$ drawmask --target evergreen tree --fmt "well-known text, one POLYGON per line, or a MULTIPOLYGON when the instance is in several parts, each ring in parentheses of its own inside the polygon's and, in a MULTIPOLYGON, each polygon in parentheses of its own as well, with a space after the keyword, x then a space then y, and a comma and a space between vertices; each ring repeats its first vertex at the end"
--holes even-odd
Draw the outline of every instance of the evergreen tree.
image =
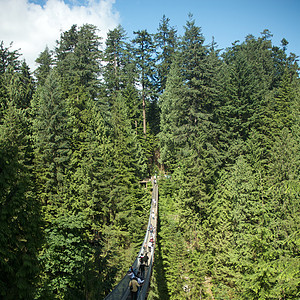
POLYGON ((170 20, 164 14, 159 24, 158 32, 154 35, 154 40, 156 44, 156 51, 158 52, 157 57, 158 78, 159 86, 159 92, 162 93, 166 86, 167 76, 168 76, 173 59, 174 54, 176 50, 177 44, 177 32, 174 27, 170 27, 170 20))
POLYGON ((215 85, 215 74, 219 67, 218 59, 213 53, 209 54, 208 50, 203 44, 204 40, 200 28, 196 26, 191 14, 185 29, 185 33, 183 37, 179 54, 179 61, 181 70, 186 87, 186 92, 182 94, 179 104, 179 109, 185 108, 181 114, 177 114, 178 122, 181 125, 176 128, 178 132, 177 138, 183 145, 178 157, 183 159, 180 165, 182 172, 186 171, 191 172, 185 181, 186 187, 184 190, 187 192, 186 198, 187 204, 194 202, 195 214, 201 211, 204 217, 206 213, 204 204, 208 199, 213 179, 220 162, 218 150, 218 128, 215 123, 216 119, 214 115, 217 104, 217 98, 218 92, 215 85), (194 162, 189 158, 193 157, 194 162))
POLYGON ((99 48, 101 44, 100 39, 96 33, 96 28, 94 25, 86 24, 78 29, 76 25, 73 25, 70 30, 65 32, 61 35, 61 39, 57 42, 57 46, 55 51, 56 63, 58 71, 62 78, 62 86, 65 97, 75 96, 83 90, 87 93, 88 97, 95 99, 99 92, 99 84, 98 77, 100 74, 100 66, 101 52, 99 48))
POLYGON ((30 123, 28 109, 34 89, 33 79, 25 62, 19 62, 19 51, 10 51, 11 45, 7 49, 1 41, 0 48, 0 161, 0 197, 1 231, 0 235, 1 245, 1 270, 0 283, 1 297, 8 299, 24 299, 33 298, 37 276, 39 272, 37 253, 41 243, 42 237, 40 229, 41 224, 39 204, 35 196, 31 165, 32 156, 30 138, 30 123))
POLYGON ((273 118, 276 123, 275 128, 281 129, 285 127, 290 128, 292 127, 295 121, 293 112, 294 108, 297 112, 297 107, 298 105, 296 101, 295 79, 294 76, 289 76, 287 68, 282 77, 282 79, 278 88, 275 92, 275 98, 273 110, 273 118))
POLYGON ((160 98, 161 119, 160 122, 161 131, 159 135, 160 143, 160 155, 161 161, 165 166, 166 170, 174 171, 177 161, 176 157, 180 154, 180 148, 184 146, 186 139, 181 132, 182 128, 187 124, 186 115, 185 113, 188 108, 184 100, 187 93, 187 89, 183 82, 178 62, 174 61, 171 67, 166 86, 166 88, 163 94, 160 98))
POLYGON ((120 25, 116 28, 108 32, 107 36, 105 53, 104 53, 106 64, 104 72, 104 76, 108 91, 109 94, 117 91, 121 89, 125 88, 128 83, 128 80, 125 72, 127 63, 126 58, 126 34, 124 29, 120 25))
MULTIPOLYGON (((33 110, 34 116, 33 129, 35 160, 36 189, 43 208, 43 217, 45 221, 45 243, 39 257, 41 265, 43 266, 43 273, 41 277, 40 287, 37 293, 38 297, 45 299, 53 298, 56 293, 61 299, 77 279, 73 264, 76 261, 69 258, 77 252, 76 246, 80 239, 80 233, 76 229, 77 222, 83 225, 82 218, 79 222, 76 217, 67 213, 64 199, 66 192, 66 176, 69 168, 70 154, 70 132, 68 127, 69 119, 66 109, 66 103, 63 101, 60 81, 60 77, 55 69, 51 70, 43 86, 39 86, 33 102, 33 110)), ((80 259, 77 254, 76 258, 78 258, 77 265, 80 265, 80 259)))
POLYGON ((195 22, 190 15, 185 28, 185 32, 180 45, 180 61, 182 74, 188 88, 188 93, 185 97, 186 107, 189 109, 186 117, 187 122, 185 132, 189 137, 187 142, 189 146, 193 146, 193 139, 197 145, 202 144, 205 152, 210 148, 210 153, 213 153, 215 146, 213 141, 217 139, 217 131, 214 118, 214 112, 216 105, 216 96, 218 93, 215 86, 215 75, 219 67, 218 59, 214 53, 209 54, 207 47, 203 45, 204 41, 204 37, 201 33, 201 28, 195 25, 195 22))
POLYGON ((55 215, 57 208, 61 205, 57 204, 59 192, 65 188, 63 182, 68 169, 68 165, 70 157, 70 133, 68 127, 69 120, 66 110, 65 103, 62 98, 62 92, 59 77, 56 71, 52 70, 46 80, 44 86, 39 87, 37 92, 34 109, 36 113, 33 125, 34 133, 35 165, 37 184, 37 188, 40 198, 46 209, 50 209, 55 215))
POLYGON ((2 115, 5 109, 6 109, 7 103, 9 99, 7 88, 9 84, 8 78, 11 78, 11 76, 7 76, 9 70, 9 74, 15 73, 14 72, 14 71, 19 69, 20 67, 20 63, 19 58, 21 54, 16 50, 12 51, 10 49, 12 46, 12 42, 9 47, 5 47, 3 41, 1 41, 0 44, 0 99, 0 120, 2 119, 2 115))
POLYGON ((29 70, 29 68, 24 61, 21 65, 19 70, 14 70, 12 66, 9 66, 6 72, 4 77, 6 82, 8 101, 13 102, 14 105, 19 108, 28 108, 34 92, 34 82, 29 70))
POLYGON ((0 279, 0 294, 2 299, 33 299, 35 290, 37 276, 39 273, 39 265, 37 259, 37 253, 42 241, 40 211, 39 203, 34 191, 32 172, 30 164, 31 156, 31 148, 28 129, 29 127, 28 117, 24 109, 18 108, 11 101, 6 109, 0 129, 0 187, 1 191, 0 196, 0 240, 1 242, 0 251, 2 259, 0 265, 1 272, 0 279))
POLYGON ((0 66, 0 74, 4 74, 4 73, 7 69, 8 66, 12 66, 14 69, 18 69, 19 65, 20 67, 20 62, 19 58, 21 55, 18 50, 12 50, 14 51, 9 50, 12 48, 13 43, 10 43, 9 47, 5 47, 3 41, 1 41, 0 44, 1 65, 0 66))
MULTIPOLYGON (((295 294, 295 282, 287 285, 287 281, 295 272, 295 268, 290 268, 291 272, 287 272, 283 264, 289 265, 294 258, 293 249, 279 246, 285 244, 282 240, 284 236, 289 236, 289 230, 285 229, 283 235, 277 234, 281 224, 288 222, 297 227, 295 223, 288 221, 282 215, 275 217, 274 208, 282 205, 277 203, 280 193, 274 186, 270 187, 270 179, 275 177, 268 172, 272 161, 277 161, 276 165, 284 169, 289 169, 290 180, 278 179, 291 187, 291 193, 285 199, 289 207, 295 207, 293 200, 295 193, 294 184, 295 174, 292 167, 284 167, 276 158, 289 156, 289 161, 293 160, 293 165, 298 165, 295 155, 294 141, 286 128, 283 131, 283 122, 289 127, 295 122, 294 115, 288 107, 296 108, 295 91, 290 81, 281 73, 283 85, 278 85, 278 65, 275 70, 272 54, 273 49, 268 38, 270 32, 264 31, 263 38, 256 39, 250 35, 242 45, 234 45, 234 51, 225 53, 227 65, 221 70, 226 72, 225 68, 232 68, 238 59, 238 69, 243 72, 238 76, 222 74, 226 79, 222 84, 226 83, 222 92, 223 96, 219 112, 230 112, 232 117, 221 117, 219 122, 226 128, 224 135, 231 138, 226 141, 228 148, 227 164, 234 164, 234 169, 243 171, 233 171, 231 165, 226 166, 228 177, 237 176, 229 181, 222 181, 212 202, 210 217, 214 237, 211 248, 215 275, 217 282, 214 294, 216 298, 229 299, 233 294, 231 286, 235 286, 234 293, 235 298, 271 299, 285 297, 289 298, 291 294, 295 294), (289 143, 290 154, 277 154, 283 150, 276 147, 280 144, 289 143), (226 213, 220 220, 219 207, 224 207, 226 213), (285 276, 279 276, 276 270, 280 266, 284 271, 285 276), (243 84, 234 84, 235 80, 242 80, 243 84), (232 96, 236 99, 229 102, 226 100, 232 96), (241 98, 245 103, 245 108, 241 107, 241 98), (229 249, 225 245, 235 245, 229 249), (239 111, 235 116, 231 113, 239 111), (280 87, 273 90, 276 85, 280 87), (227 278, 227 284, 223 278, 227 278), (254 108, 250 111, 252 104, 254 108), (239 59, 243 58, 244 63, 239 59), (236 129, 232 131, 234 125, 236 129)), ((271 174, 287 174, 281 170, 273 170, 271 174)), ((293 215, 293 212, 287 212, 283 215, 293 215)))
POLYGON ((99 49, 100 43, 99 38, 96 34, 96 30, 95 26, 89 25, 84 25, 79 29, 74 25, 71 29, 63 34, 56 50, 57 66, 58 72, 61 73, 62 83, 62 96, 66 99, 67 105, 66 109, 70 119, 69 125, 71 129, 71 138, 70 142, 72 154, 70 158, 68 177, 68 194, 70 197, 67 202, 71 203, 71 199, 75 198, 74 204, 83 201, 76 209, 77 212, 81 205, 86 205, 85 200, 76 198, 79 192, 78 188, 82 183, 83 170, 89 142, 88 137, 88 133, 93 116, 93 111, 95 107, 94 101, 99 99, 99 82, 98 78, 100 71, 99 60, 101 56, 101 52, 99 49))
POLYGON ((37 84, 40 85, 44 85, 45 81, 53 66, 53 61, 52 54, 49 50, 47 46, 46 49, 42 52, 41 52, 39 56, 35 61, 38 65, 38 66, 34 72, 35 75, 37 79, 37 84))
POLYGON ((156 100, 156 79, 154 59, 153 56, 154 52, 154 48, 152 36, 145 30, 133 32, 136 36, 132 42, 135 47, 134 52, 136 63, 138 75, 138 84, 140 85, 142 102, 143 120, 143 132, 146 137, 146 129, 147 125, 146 114, 147 107, 149 102, 156 100))
POLYGON ((231 134, 231 137, 236 138, 247 139, 247 134, 253 129, 257 129, 264 126, 262 121, 266 112, 266 108, 265 97, 274 84, 272 74, 276 74, 276 70, 274 70, 271 48, 271 43, 269 39, 270 33, 265 30, 262 38, 255 39, 252 35, 247 36, 245 41, 240 45, 236 44, 223 55, 228 68, 228 74, 224 74, 227 78, 223 91, 223 104, 221 109, 220 122, 230 121, 222 126, 226 126, 226 131, 231 134))

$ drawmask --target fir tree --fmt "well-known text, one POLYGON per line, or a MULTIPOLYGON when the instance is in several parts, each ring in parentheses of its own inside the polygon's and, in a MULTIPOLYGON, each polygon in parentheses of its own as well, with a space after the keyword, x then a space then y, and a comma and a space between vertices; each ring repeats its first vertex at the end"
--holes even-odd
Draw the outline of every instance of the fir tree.
POLYGON ((156 51, 158 52, 157 57, 158 78, 159 86, 159 92, 162 93, 166 87, 166 83, 167 79, 173 59, 174 54, 176 50, 177 42, 177 32, 174 27, 170 27, 170 20, 164 14, 159 24, 158 31, 155 35, 154 40, 156 44, 156 51))
POLYGON ((0 119, 2 119, 2 115, 7 106, 7 103, 9 100, 8 92, 7 87, 10 83, 9 84, 9 79, 10 79, 15 70, 19 70, 20 66, 20 63, 19 58, 21 54, 16 50, 12 51, 10 49, 12 46, 12 42, 9 47, 5 47, 3 41, 1 41, 0 44, 0 99, 0 119), (8 77, 7 74, 11 74, 8 77))
POLYGON ((70 134, 67 126, 69 121, 64 102, 62 98, 62 93, 58 73, 54 70, 52 70, 46 80, 45 85, 38 89, 36 97, 37 97, 35 110, 36 114, 33 126, 34 130, 35 166, 38 190, 40 197, 46 208, 49 203, 49 209, 55 211, 58 205, 55 205, 60 190, 63 189, 63 181, 67 171, 70 157, 70 134))
POLYGON ((62 78, 62 86, 65 97, 74 96, 84 89, 89 97, 96 98, 99 92, 98 77, 100 73, 100 64, 101 52, 99 48, 101 44, 100 39, 96 33, 96 26, 87 24, 77 29, 77 25, 73 25, 70 30, 63 33, 59 42, 57 40, 57 46, 55 51, 56 63, 58 71, 62 78))
POLYGON ((153 37, 145 30, 133 32, 137 35, 132 42, 135 46, 134 50, 134 54, 137 67, 138 75, 138 83, 141 87, 142 108, 143 114, 143 132, 146 137, 146 129, 147 125, 146 114, 146 107, 150 101, 156 101, 155 74, 155 68, 153 56, 154 52, 153 37))
POLYGON ((52 54, 49 50, 47 46, 46 49, 42 52, 41 52, 39 56, 35 61, 38 65, 38 66, 34 72, 35 75, 37 79, 37 84, 40 85, 44 85, 45 81, 51 70, 53 66, 53 61, 52 54))
POLYGON ((0 223, 1 230, 0 237, 1 243, 0 250, 2 259, 1 260, 0 291, 1 297, 7 299, 33 299, 35 290, 37 276, 39 273, 39 265, 37 259, 38 251, 42 241, 40 210, 38 199, 35 194, 30 163, 31 157, 31 148, 28 129, 29 125, 28 118, 24 110, 15 106, 10 102, 6 110, 0 129, 0 187, 1 191, 0 200, 0 223))
POLYGON ((128 80, 125 72, 127 63, 126 58, 126 46, 127 48, 126 39, 126 34, 124 29, 120 26, 119 26, 113 30, 109 31, 107 36, 105 53, 104 53, 106 64, 104 72, 104 76, 108 91, 109 94, 117 91, 121 89, 125 88, 128 83, 128 80))

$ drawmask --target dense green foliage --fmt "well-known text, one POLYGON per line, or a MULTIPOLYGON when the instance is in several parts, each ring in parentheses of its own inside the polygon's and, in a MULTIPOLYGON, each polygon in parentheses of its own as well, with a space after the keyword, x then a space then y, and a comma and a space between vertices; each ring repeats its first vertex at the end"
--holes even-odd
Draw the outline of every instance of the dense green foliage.
POLYGON ((153 298, 178 299, 194 299, 215 297, 214 299, 299 299, 300 268, 299 259, 299 191, 300 152, 299 143, 299 110, 300 106, 298 68, 295 55, 287 56, 284 39, 282 48, 272 46, 269 31, 265 30, 259 39, 249 35, 243 43, 235 43, 220 55, 213 45, 204 46, 204 39, 194 21, 190 19, 187 24, 185 33, 180 42, 168 77, 165 91, 160 99, 161 115, 160 147, 162 164, 172 177, 160 183, 160 225, 157 257, 161 261, 160 269, 156 266, 157 279, 153 298), (177 251, 170 243, 176 244, 177 251))
POLYGON ((0 264, 0 299, 103 299, 124 274, 137 253, 145 231, 151 194, 138 183, 159 169, 161 177, 159 181, 160 193, 158 232, 155 262, 149 299, 299 299, 300 273, 299 243, 300 239, 299 179, 300 165, 300 91, 297 56, 286 53, 288 43, 284 38, 280 47, 272 45, 270 31, 264 30, 259 38, 250 35, 221 52, 214 41, 208 45, 193 17, 189 15, 183 36, 179 36, 167 17, 163 16, 155 35, 143 30, 136 31, 132 40, 128 40, 125 30, 120 26, 109 32, 104 46, 94 25, 88 24, 78 27, 74 25, 60 36, 55 49, 45 49, 36 60, 38 66, 33 77, 26 63, 19 60, 20 54, 0 43, 0 264))

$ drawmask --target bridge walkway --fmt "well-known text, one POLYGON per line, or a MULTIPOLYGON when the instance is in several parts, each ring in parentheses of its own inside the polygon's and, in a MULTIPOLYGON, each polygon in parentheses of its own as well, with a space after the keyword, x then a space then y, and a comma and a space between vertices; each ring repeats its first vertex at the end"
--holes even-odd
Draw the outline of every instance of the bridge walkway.
MULTIPOLYGON (((148 267, 145 268, 145 275, 144 282, 142 285, 138 294, 138 300, 143 300, 147 298, 148 290, 152 273, 152 269, 154 261, 154 256, 156 241, 157 218, 158 208, 158 185, 156 179, 152 178, 152 183, 153 187, 152 192, 151 206, 150 211, 147 228, 144 239, 139 252, 135 260, 132 265, 133 269, 140 275, 140 258, 142 254, 148 253, 148 267), (148 248, 149 243, 151 238, 153 239, 152 247, 148 248)), ((130 300, 130 291, 129 287, 130 277, 127 273, 123 278, 113 290, 106 296, 104 300, 130 300)))

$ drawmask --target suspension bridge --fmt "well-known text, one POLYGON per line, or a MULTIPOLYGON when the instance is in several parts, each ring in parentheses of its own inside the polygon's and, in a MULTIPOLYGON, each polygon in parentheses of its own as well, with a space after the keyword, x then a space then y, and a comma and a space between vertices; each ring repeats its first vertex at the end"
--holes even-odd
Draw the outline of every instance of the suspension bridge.
MULTIPOLYGON (((151 205, 148 223, 147 228, 144 239, 139 252, 135 260, 132 265, 133 269, 139 276, 141 272, 140 267, 141 264, 140 257, 146 253, 148 254, 148 262, 145 268, 144 281, 139 290, 138 295, 138 300, 143 300, 147 298, 148 291, 151 277, 152 273, 152 269, 154 261, 154 255, 156 240, 157 219, 158 203, 158 186, 156 182, 156 179, 152 178, 152 186, 153 184, 151 205), (149 243, 152 244, 152 247, 148 247, 149 243), (153 243, 150 242, 153 240, 153 243)), ((130 300, 130 290, 129 285, 130 279, 130 275, 126 274, 123 278, 113 290, 106 296, 104 300, 130 300)))

